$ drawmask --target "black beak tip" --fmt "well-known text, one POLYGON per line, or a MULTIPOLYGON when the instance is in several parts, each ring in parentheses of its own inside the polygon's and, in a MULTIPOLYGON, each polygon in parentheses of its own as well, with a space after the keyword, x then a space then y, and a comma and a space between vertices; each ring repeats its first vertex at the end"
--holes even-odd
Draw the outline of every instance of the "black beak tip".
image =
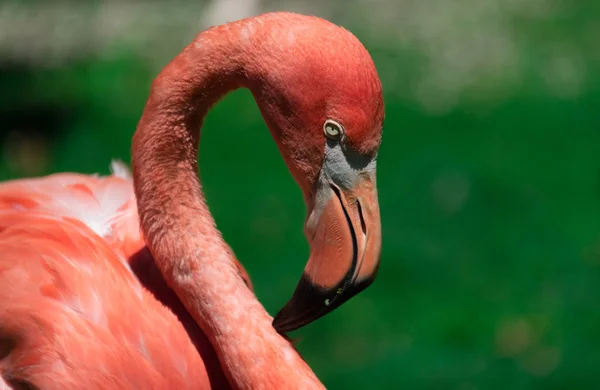
POLYGON ((277 314, 274 318, 272 325, 281 335, 296 330, 316 320, 332 311, 357 294, 369 286, 374 279, 375 274, 369 279, 356 283, 349 283, 343 290, 341 286, 337 286, 333 289, 324 289, 316 285, 304 274, 298 284, 292 297, 288 302, 277 314))
POLYGON ((331 310, 325 303, 327 298, 331 294, 312 283, 309 278, 303 275, 299 282, 291 299, 278 313, 273 320, 273 327, 281 334, 295 330, 312 322, 331 310))
POLYGON ((360 282, 349 283, 343 290, 341 284, 333 289, 324 289, 314 284, 306 275, 302 275, 293 296, 283 308, 277 314, 273 320, 273 326, 278 333, 284 335, 311 323, 329 313, 340 306, 345 302, 368 287, 372 283, 375 278, 376 273, 369 278, 360 282))

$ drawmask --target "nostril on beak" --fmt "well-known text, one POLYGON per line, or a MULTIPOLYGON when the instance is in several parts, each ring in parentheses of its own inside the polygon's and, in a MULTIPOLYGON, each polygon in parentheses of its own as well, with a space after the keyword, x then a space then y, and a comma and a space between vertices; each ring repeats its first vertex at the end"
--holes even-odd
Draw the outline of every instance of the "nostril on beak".
POLYGON ((364 217, 362 208, 361 203, 359 199, 356 199, 358 213, 360 220, 361 225, 361 229, 364 235, 368 234, 367 233, 366 223, 364 217))

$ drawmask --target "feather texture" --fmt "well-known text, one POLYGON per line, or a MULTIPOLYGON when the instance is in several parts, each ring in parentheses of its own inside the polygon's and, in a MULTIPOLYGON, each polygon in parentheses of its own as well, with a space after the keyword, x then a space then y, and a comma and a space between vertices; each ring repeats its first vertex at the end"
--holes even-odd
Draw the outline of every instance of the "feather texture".
POLYGON ((65 174, 0 183, 0 303, 0 373, 6 388, 22 388, 27 385, 42 389, 131 389, 190 388, 227 387, 226 380, 217 363, 205 367, 204 360, 216 362, 216 356, 206 338, 162 279, 144 245, 140 231, 130 174, 122 164, 113 175, 105 177, 65 174))

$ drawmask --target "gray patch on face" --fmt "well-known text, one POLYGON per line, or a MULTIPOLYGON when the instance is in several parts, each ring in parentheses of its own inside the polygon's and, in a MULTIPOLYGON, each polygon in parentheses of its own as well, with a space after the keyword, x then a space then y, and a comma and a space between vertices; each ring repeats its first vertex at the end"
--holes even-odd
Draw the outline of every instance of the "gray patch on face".
POLYGON ((327 140, 325 151, 325 156, 321 173, 332 182, 344 190, 349 190, 354 187, 361 173, 374 174, 376 169, 376 158, 363 156, 345 147, 342 143, 330 140, 327 140))

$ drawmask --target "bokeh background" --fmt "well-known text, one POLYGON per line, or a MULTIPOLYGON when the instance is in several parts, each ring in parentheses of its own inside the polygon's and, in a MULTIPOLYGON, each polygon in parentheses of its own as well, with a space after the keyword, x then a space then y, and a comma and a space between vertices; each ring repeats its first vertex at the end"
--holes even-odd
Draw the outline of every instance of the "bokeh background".
MULTIPOLYGON (((293 334, 302 339, 298 347, 317 374, 330 389, 588 389, 600 387, 600 2, 556 0, 363 0, 316 1, 230 0, 163 2, 72 2, 3 0, 0 5, 0 180, 33 176, 60 171, 107 174, 112 157, 129 161, 131 138, 155 74, 201 30, 212 25, 272 10, 289 10, 320 15, 352 30, 371 52, 383 82, 387 115, 378 173, 383 232, 382 264, 377 281, 365 292, 325 318, 293 334)), ((300 194, 278 154, 249 91, 238 90, 216 106, 206 119, 200 160, 209 204, 223 233, 249 271, 260 300, 273 315, 291 296, 309 253, 302 231, 305 209, 300 194)))

